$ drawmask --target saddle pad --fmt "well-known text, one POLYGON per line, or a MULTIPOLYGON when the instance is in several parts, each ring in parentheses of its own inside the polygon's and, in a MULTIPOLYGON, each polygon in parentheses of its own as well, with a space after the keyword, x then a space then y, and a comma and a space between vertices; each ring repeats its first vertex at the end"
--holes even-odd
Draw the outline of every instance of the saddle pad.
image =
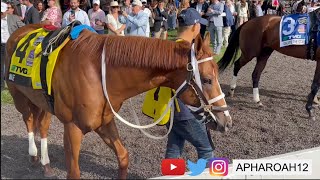
POLYGON ((293 14, 285 16, 284 15, 281 19, 280 24, 280 29, 279 34, 280 32, 280 47, 283 47, 293 45, 306 45, 310 42, 309 41, 310 19, 308 14, 293 14))
MULTIPOLYGON (((174 90, 166 87, 159 87, 148 91, 146 94, 143 104, 142 110, 143 114, 144 114, 154 119, 154 122, 159 119, 167 107, 168 104, 174 92, 174 90)), ((158 124, 159 125, 164 125, 169 121, 170 117, 171 110, 170 108, 168 112, 164 117, 158 124)), ((180 111, 179 108, 177 100, 175 98, 175 103, 177 111, 180 111)))
MULTIPOLYGON (((41 28, 29 33, 18 42, 17 48, 12 56, 9 71, 9 80, 20 85, 29 87, 31 86, 35 89, 42 89, 40 75, 40 68, 42 53, 42 47, 41 43, 44 38, 49 32, 41 28)), ((48 57, 49 61, 46 67, 46 79, 48 88, 48 92, 50 96, 51 90, 51 81, 54 68, 58 56, 60 51, 71 38, 67 38, 62 44, 51 53, 50 53, 48 57)))

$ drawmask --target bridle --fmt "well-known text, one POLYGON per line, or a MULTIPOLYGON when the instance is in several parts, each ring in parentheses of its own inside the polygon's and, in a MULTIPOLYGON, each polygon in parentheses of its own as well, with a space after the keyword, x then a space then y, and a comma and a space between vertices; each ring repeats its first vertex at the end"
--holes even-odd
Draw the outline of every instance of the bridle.
POLYGON ((212 111, 221 112, 225 112, 226 116, 228 114, 226 113, 229 108, 226 106, 223 107, 219 106, 214 106, 213 104, 218 101, 224 98, 225 94, 223 93, 209 100, 204 96, 202 89, 202 82, 206 81, 203 79, 201 79, 199 71, 198 64, 213 60, 213 57, 210 57, 198 60, 196 58, 194 49, 194 45, 193 43, 191 50, 191 57, 186 67, 186 68, 188 72, 185 82, 182 87, 181 87, 177 89, 182 89, 178 91, 176 96, 178 97, 185 91, 190 87, 194 92, 200 101, 200 107, 198 107, 188 106, 193 113, 199 115, 203 114, 202 116, 203 118, 199 121, 206 124, 210 122, 211 121, 217 121, 217 120, 215 116, 212 112, 212 111))

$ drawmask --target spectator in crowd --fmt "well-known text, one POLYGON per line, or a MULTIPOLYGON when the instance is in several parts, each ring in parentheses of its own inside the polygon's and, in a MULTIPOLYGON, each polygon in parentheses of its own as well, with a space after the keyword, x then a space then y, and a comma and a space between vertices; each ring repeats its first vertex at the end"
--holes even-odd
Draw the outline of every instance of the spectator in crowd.
POLYGON ((228 4, 228 6, 233 16, 233 22, 234 22, 232 26, 231 27, 231 35, 234 31, 235 33, 236 27, 237 13, 235 9, 235 5, 234 0, 230 0, 230 4, 228 4))
POLYGON ((244 22, 248 21, 249 15, 248 2, 247 4, 246 0, 241 0, 236 4, 237 20, 237 27, 241 26, 244 22))
POLYGON ((40 18, 38 10, 34 7, 33 2, 34 4, 34 0, 23 0, 23 4, 26 5, 27 9, 26 10, 24 21, 25 24, 36 24, 40 23, 40 18))
POLYGON ((167 37, 168 21, 167 23, 168 17, 168 13, 165 9, 164 6, 164 2, 163 0, 159 0, 157 8, 155 8, 153 14, 154 12, 154 34, 155 38, 159 38, 165 40, 167 37))
POLYGON ((234 25, 234 20, 233 15, 230 9, 232 3, 231 0, 227 0, 225 1, 224 10, 225 14, 226 14, 223 18, 223 26, 224 24, 223 31, 223 46, 226 47, 228 46, 228 41, 231 31, 231 26, 234 25))
POLYGON ((120 36, 124 36, 124 30, 126 26, 126 25, 121 23, 119 20, 119 12, 120 8, 118 2, 116 1, 112 1, 110 5, 111 9, 111 11, 107 16, 107 20, 108 34, 116 35, 120 36))
MULTIPOLYGON (((191 7, 195 9, 199 12, 202 17, 203 18, 207 19, 208 17, 206 15, 207 11, 209 7, 208 3, 205 2, 205 0, 197 0, 197 1, 191 4, 191 7)), ((207 27, 206 25, 201 25, 200 33, 202 38, 204 38, 204 37, 207 27)))
POLYGON ((208 29, 210 33, 211 41, 211 42, 213 45, 213 51, 215 54, 219 54, 221 50, 222 45, 222 41, 223 19, 222 15, 224 10, 224 5, 218 0, 211 0, 212 4, 209 7, 206 15, 209 17, 209 25, 208 29))
POLYGON ((190 7, 190 1, 188 0, 181 0, 181 3, 178 10, 177 16, 179 16, 179 15, 181 11, 186 9, 190 7))
POLYGON ((168 4, 167 2, 168 16, 168 29, 174 29, 176 28, 177 14, 177 9, 175 5, 174 0, 169 0, 168 4))
POLYGON ((41 23, 49 25, 52 25, 58 28, 62 27, 61 26, 62 20, 62 13, 60 8, 58 4, 60 2, 57 0, 48 0, 48 6, 49 8, 45 10, 43 16, 41 20, 41 23))
POLYGON ((2 2, 1 3, 1 90, 3 90, 5 86, 4 77, 4 64, 6 48, 6 44, 11 34, 19 28, 25 25, 17 15, 7 13, 8 7, 6 3, 2 2))
POLYGON ((126 12, 126 14, 131 14, 132 10, 132 6, 131 5, 130 0, 124 0, 124 5, 122 9, 122 11, 126 12))
POLYGON ((257 0, 256 5, 256 10, 255 8, 256 12, 256 16, 259 17, 264 15, 263 12, 262 8, 263 0, 257 0))
POLYGON ((80 0, 79 8, 86 12, 86 14, 91 7, 91 5, 90 0, 80 0))
POLYGON ((150 8, 147 4, 147 0, 141 0, 142 4, 142 8, 143 12, 147 14, 149 18, 149 23, 147 25, 146 32, 146 36, 149 37, 150 35, 150 22, 153 23, 150 21, 154 21, 152 15, 150 8))
POLYGON ((36 8, 38 11, 40 19, 42 19, 43 15, 45 8, 44 10, 44 5, 42 1, 38 1, 36 7, 36 8))
POLYGON ((104 11, 101 9, 100 8, 100 0, 94 0, 92 1, 93 5, 93 8, 88 10, 88 15, 90 22, 92 28, 99 34, 104 34, 104 28, 106 20, 106 16, 104 11))
POLYGON ((75 20, 77 20, 81 22, 82 24, 90 26, 90 22, 88 16, 86 12, 79 8, 80 2, 80 0, 70 0, 70 8, 63 16, 62 27, 64 27, 68 25, 75 20))
POLYGON ((140 0, 134 0, 132 3, 132 13, 128 15, 126 11, 122 12, 124 16, 120 16, 120 21, 122 24, 126 24, 126 33, 127 35, 136 36, 146 36, 146 31, 147 25, 149 22, 149 18, 147 14, 142 11, 142 4, 140 0))
POLYGON ((320 6, 316 6, 315 0, 312 0, 308 6, 307 7, 307 12, 309 13, 319 8, 320 8, 320 6))
POLYGON ((13 15, 18 15, 17 12, 17 8, 15 4, 16 3, 11 2, 7 2, 7 12, 5 13, 13 15))
POLYGON ((23 4, 23 0, 17 0, 16 3, 17 11, 17 15, 21 18, 19 19, 23 21, 25 16, 27 6, 26 8, 26 5, 23 4))
MULTIPOLYGON (((167 147, 165 155, 165 158, 181 158, 182 156, 184 146, 186 141, 190 142, 195 148, 197 152, 199 158, 210 160, 213 156, 213 149, 208 138, 205 124, 200 122, 198 117, 192 113, 188 107, 177 97, 180 112, 174 111, 174 120, 172 129, 168 136, 167 147)), ((179 24, 177 42, 181 39, 187 41, 191 44, 196 37, 200 32, 200 23, 205 25, 208 23, 206 19, 201 18, 201 16, 196 10, 192 8, 187 8, 189 9, 182 10, 178 19, 179 24)))

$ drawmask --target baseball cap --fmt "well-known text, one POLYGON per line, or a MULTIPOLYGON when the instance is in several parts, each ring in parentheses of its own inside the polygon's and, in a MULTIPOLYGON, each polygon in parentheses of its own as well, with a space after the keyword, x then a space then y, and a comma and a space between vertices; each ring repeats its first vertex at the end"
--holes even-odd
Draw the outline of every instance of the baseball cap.
POLYGON ((192 8, 188 8, 186 9, 181 11, 180 15, 178 17, 179 26, 189 26, 193 25, 197 23, 199 23, 203 25, 207 25, 209 21, 201 17, 200 13, 195 10, 197 9, 192 8))
POLYGON ((93 0, 92 4, 95 4, 100 5, 100 0, 93 0))
POLYGON ((142 7, 142 2, 139 0, 135 0, 132 2, 132 6, 138 6, 142 7))
POLYGON ((1 11, 2 13, 7 11, 7 4, 3 2, 1 2, 1 11))
POLYGON ((147 0, 141 0, 142 3, 147 3, 147 0))

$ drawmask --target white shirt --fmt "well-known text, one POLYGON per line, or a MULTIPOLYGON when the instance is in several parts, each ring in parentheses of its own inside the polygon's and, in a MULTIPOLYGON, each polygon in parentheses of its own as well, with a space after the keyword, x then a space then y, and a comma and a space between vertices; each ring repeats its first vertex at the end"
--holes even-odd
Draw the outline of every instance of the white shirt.
POLYGON ((307 9, 307 13, 309 13, 319 8, 320 8, 319 6, 316 6, 312 7, 308 6, 307 9))
POLYGON ((10 36, 8 27, 7 18, 6 16, 5 18, 1 18, 1 43, 7 43, 7 39, 8 40, 10 36))
MULTIPOLYGON (((118 18, 116 20, 112 14, 108 14, 106 20, 107 18, 106 22, 112 25, 115 30, 116 30, 120 29, 123 24, 121 23, 120 22, 118 18)), ((110 30, 109 29, 108 34, 116 35, 115 34, 115 33, 110 30)), ((124 29, 120 34, 124 36, 124 29)))
POLYGON ((196 8, 196 9, 200 14, 202 10, 202 5, 204 4, 197 3, 196 8))
MULTIPOLYGON (((152 14, 149 8, 144 8, 143 12, 147 14, 149 18, 152 18, 152 14)), ((147 23, 146 32, 146 37, 149 37, 150 35, 150 23, 147 23)))
MULTIPOLYGON (((87 25, 90 26, 90 22, 88 16, 86 12, 79 8, 76 10, 75 11, 75 20, 76 20, 80 21, 83 25, 87 25)), ((71 23, 69 20, 70 14, 71 16, 71 10, 73 9, 69 9, 63 16, 62 27, 65 27, 71 23)))

